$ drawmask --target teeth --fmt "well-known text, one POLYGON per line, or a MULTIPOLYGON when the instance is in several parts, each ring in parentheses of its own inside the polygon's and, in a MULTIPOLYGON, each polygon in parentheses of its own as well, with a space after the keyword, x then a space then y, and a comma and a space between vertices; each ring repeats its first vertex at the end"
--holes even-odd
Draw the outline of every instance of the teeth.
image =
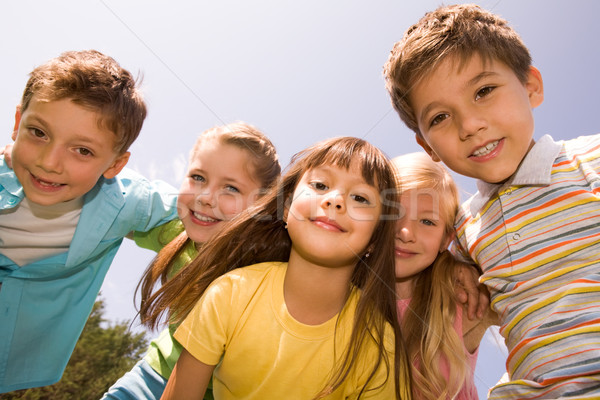
POLYGON ((38 179, 38 181, 42 186, 57 187, 61 186, 61 184, 57 183, 52 183, 43 181, 38 179))
POLYGON ((496 140, 496 141, 488 143, 487 145, 480 148, 476 150, 473 154, 475 156, 481 156, 489 154, 498 144, 500 140, 496 140))
POLYGON ((204 222, 217 222, 218 220, 204 215, 193 212, 194 217, 204 222))

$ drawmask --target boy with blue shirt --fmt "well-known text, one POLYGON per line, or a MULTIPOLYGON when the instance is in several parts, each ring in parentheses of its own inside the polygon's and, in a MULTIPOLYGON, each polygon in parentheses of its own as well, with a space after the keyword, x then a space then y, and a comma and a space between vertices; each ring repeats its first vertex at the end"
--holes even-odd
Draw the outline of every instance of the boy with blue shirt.
POLYGON ((94 50, 65 53, 32 70, 15 117, 11 170, 0 157, 0 393, 25 388, 52 384, 59 380, 91 310, 106 273, 124 237, 131 231, 147 231, 176 217, 176 190, 164 183, 150 182, 135 172, 124 169, 130 154, 127 150, 139 134, 146 115, 146 107, 133 77, 112 58, 94 50))
POLYGON ((518 35, 503 19, 474 5, 464 4, 439 8, 427 14, 407 31, 401 41, 396 43, 384 68, 387 89, 401 118, 416 134, 416 140, 435 161, 442 161, 457 173, 477 179, 478 192, 461 206, 456 221, 457 241, 455 250, 482 267, 481 281, 490 291, 492 307, 500 317, 502 333, 509 351, 507 362, 508 377, 490 390, 488 399, 574 398, 581 399, 600 399, 600 212, 600 135, 580 137, 572 140, 556 142, 547 134, 535 144, 533 110, 542 103, 544 96, 541 74, 531 63, 530 53, 518 35))

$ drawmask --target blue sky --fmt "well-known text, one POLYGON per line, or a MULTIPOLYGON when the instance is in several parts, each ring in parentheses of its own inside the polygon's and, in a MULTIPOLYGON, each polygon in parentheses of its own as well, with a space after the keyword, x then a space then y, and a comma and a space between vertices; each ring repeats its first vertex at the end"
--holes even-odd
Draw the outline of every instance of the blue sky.
MULTIPOLYGON (((391 107, 380 72, 393 43, 401 38, 403 31, 427 11, 436 8, 441 2, 428 0, 364 1, 190 1, 78 1, 74 0, 4 2, 0 14, 2 68, 0 116, 5 123, 5 143, 10 142, 15 110, 30 69, 65 50, 95 48, 112 56, 128 69, 142 74, 149 113, 141 135, 133 147, 129 166, 152 178, 163 179, 178 187, 184 171, 188 152, 198 133, 213 125, 242 120, 253 123, 271 137, 277 147, 283 165, 287 165, 292 154, 323 138, 341 135, 361 136, 382 148, 391 157, 420 149, 391 107)), ((600 5, 596 0, 495 0, 475 2, 505 17, 522 36, 545 80, 545 101, 536 111, 536 139, 547 133, 560 140, 600 132, 600 125, 595 118, 600 111, 600 81, 599 66, 600 28, 597 22, 600 5)), ((134 318, 133 289, 153 254, 125 242, 114 263, 102 289, 109 317, 115 321, 134 318)), ((489 331, 481 346, 476 379, 481 398, 503 373, 506 354, 500 337, 489 331)), ((472 180, 456 177, 465 197, 476 189, 472 180)))

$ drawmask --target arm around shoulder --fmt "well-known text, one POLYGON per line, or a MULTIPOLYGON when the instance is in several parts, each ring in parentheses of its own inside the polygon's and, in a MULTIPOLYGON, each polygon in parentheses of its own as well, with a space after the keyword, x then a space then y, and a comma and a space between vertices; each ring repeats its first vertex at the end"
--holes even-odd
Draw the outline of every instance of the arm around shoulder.
POLYGON ((178 191, 168 183, 159 180, 153 181, 148 180, 136 172, 125 168, 117 177, 123 193, 126 204, 130 204, 135 207, 135 219, 131 228, 132 231, 140 231, 144 232, 177 218, 177 211, 176 204, 178 191))
POLYGON ((485 333, 490 326, 499 325, 499 319, 497 313, 490 308, 492 307, 487 307, 482 318, 473 319, 463 318, 462 324, 463 326, 463 339, 466 349, 472 354, 477 350, 485 333))

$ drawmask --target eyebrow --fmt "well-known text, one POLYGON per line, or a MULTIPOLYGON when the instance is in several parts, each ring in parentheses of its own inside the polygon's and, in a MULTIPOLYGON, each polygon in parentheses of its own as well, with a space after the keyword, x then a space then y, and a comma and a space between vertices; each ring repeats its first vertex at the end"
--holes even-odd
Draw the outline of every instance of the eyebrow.
POLYGON ((481 73, 477 74, 477 75, 466 82, 465 87, 468 87, 473 86, 479 83, 483 79, 498 75, 496 72, 490 71, 482 71, 481 73))

